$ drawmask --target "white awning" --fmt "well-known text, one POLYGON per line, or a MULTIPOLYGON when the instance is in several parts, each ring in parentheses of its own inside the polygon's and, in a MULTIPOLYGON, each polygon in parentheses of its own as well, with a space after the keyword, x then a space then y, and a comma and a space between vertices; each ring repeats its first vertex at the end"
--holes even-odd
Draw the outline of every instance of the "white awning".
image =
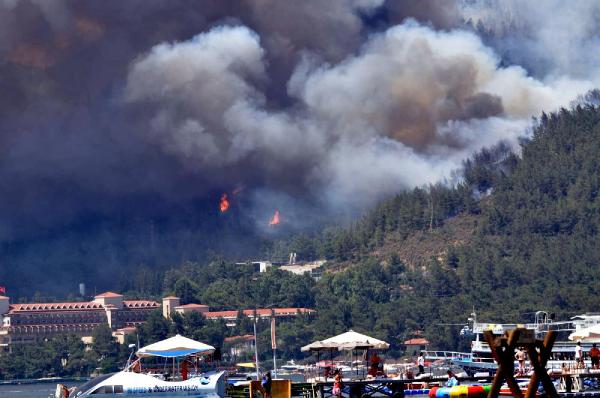
POLYGON ((570 334, 568 339, 575 341, 600 341, 600 324, 597 324, 590 327, 581 329, 570 334))
POLYGON ((140 357, 156 356, 163 357, 177 357, 195 354, 213 354, 215 347, 184 337, 178 334, 178 335, 172 337, 146 346, 137 351, 137 356, 140 357))
POLYGON ((334 349, 341 350, 364 349, 385 349, 389 348, 389 343, 351 330, 341 334, 321 341, 317 341, 301 348, 301 351, 320 350, 330 350, 334 349))

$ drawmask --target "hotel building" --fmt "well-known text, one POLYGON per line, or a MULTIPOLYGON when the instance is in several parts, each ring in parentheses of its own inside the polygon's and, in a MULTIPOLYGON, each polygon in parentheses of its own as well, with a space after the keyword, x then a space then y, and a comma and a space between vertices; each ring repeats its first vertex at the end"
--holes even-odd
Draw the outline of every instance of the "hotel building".
MULTIPOLYGON (((102 324, 107 324, 113 330, 113 334, 122 344, 127 334, 136 333, 136 328, 145 322, 151 312, 161 309, 164 318, 170 318, 172 313, 177 312, 183 315, 193 312, 198 312, 208 319, 224 319, 229 326, 234 326, 238 316, 237 310, 210 312, 208 305, 196 304, 181 305, 178 297, 169 296, 162 299, 162 305, 153 300, 125 300, 123 295, 111 292, 106 292, 95 296, 93 301, 78 302, 10 304, 10 297, 0 296, 0 350, 10 350, 13 346, 21 344, 31 344, 59 334, 74 334, 80 336, 86 343, 91 341, 90 337, 94 329, 102 324)), ((242 310, 242 316, 263 318, 276 317, 293 317, 301 313, 306 314, 315 313, 313 309, 299 308, 274 308, 270 309, 242 310)))

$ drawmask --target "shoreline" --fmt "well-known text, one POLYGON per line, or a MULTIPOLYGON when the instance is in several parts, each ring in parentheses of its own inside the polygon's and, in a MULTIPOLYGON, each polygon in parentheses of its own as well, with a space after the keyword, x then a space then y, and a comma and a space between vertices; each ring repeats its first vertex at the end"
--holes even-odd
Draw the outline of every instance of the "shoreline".
POLYGON ((0 385, 13 385, 36 384, 52 383, 69 382, 82 382, 87 381, 91 379, 91 377, 48 377, 50 378, 27 379, 0 380, 0 385))

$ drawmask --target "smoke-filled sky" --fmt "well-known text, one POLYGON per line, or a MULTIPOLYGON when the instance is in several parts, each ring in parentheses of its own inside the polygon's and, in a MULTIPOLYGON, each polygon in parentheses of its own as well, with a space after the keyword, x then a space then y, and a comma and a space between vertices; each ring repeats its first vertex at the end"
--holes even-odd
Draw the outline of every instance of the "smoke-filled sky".
POLYGON ((474 151, 502 140, 515 145, 541 111, 553 111, 598 85, 600 77, 600 3, 596 1, 515 1, 351 0, 322 1, 268 0, 243 1, 131 0, 124 1, 0 0, 0 144, 1 158, 0 239, 10 241, 79 221, 82 215, 97 214, 111 218, 126 217, 133 207, 140 217, 152 217, 160 204, 214 201, 216 210, 220 193, 242 189, 237 197, 242 215, 263 226, 276 208, 290 224, 305 225, 334 210, 335 214, 357 214, 381 198, 407 188, 444 180, 474 151))

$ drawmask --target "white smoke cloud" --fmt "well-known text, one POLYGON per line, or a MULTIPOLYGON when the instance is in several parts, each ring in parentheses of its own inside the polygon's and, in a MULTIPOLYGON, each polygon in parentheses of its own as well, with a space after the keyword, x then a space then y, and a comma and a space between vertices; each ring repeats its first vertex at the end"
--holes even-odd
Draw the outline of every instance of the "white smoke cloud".
POLYGON ((495 49, 509 62, 521 65, 541 79, 554 79, 567 77, 586 80, 593 78, 597 83, 600 54, 597 50, 600 44, 600 3, 593 0, 582 0, 565 3, 559 0, 547 0, 542 2, 531 0, 461 0, 459 8, 464 19, 470 21, 495 49))
POLYGON ((185 42, 158 45, 131 66, 125 97, 131 103, 149 103, 157 108, 147 137, 200 173, 210 174, 226 165, 232 177, 248 187, 257 181, 243 181, 245 176, 260 174, 262 184, 285 193, 300 187, 308 196, 319 197, 329 205, 354 211, 363 209, 382 197, 400 190, 442 180, 474 151, 502 140, 517 146, 518 137, 525 134, 533 116, 544 110, 552 111, 592 87, 591 82, 562 78, 551 83, 531 77, 521 66, 501 66, 499 56, 473 33, 464 30, 436 31, 411 20, 370 38, 358 53, 334 64, 324 64, 308 53, 298 65, 288 84, 288 91, 295 103, 285 108, 273 109, 265 104, 261 83, 268 79, 268 67, 258 35, 245 27, 219 27, 185 42))

